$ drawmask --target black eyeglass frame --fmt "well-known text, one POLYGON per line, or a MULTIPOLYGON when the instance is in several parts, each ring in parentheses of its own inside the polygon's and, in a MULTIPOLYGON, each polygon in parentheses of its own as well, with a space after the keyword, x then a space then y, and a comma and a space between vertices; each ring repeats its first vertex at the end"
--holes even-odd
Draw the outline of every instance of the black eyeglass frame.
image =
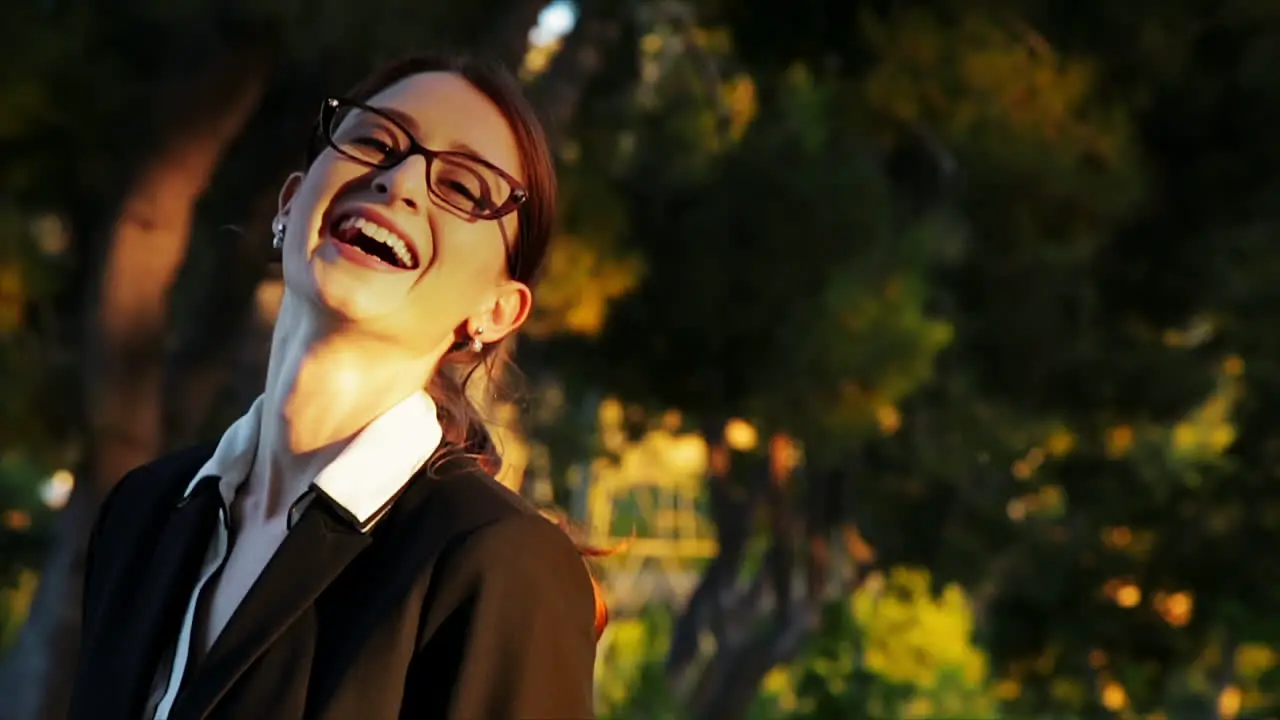
POLYGON ((471 217, 481 220, 497 220, 515 211, 527 201, 528 193, 522 184, 503 169, 480 157, 467 152, 433 150, 421 144, 413 134, 401 123, 387 113, 365 103, 340 97, 329 97, 323 103, 319 119, 319 132, 329 146, 343 157, 366 166, 384 170, 393 168, 415 154, 422 156, 426 162, 426 173, 429 180, 433 164, 438 157, 463 159, 467 162, 478 164, 495 173, 511 187, 511 193, 507 199, 490 211, 478 212, 457 206, 435 190, 431 183, 427 183, 429 192, 439 201, 471 217), (347 107, 371 113, 391 124, 408 139, 408 147, 396 150, 380 163, 356 156, 344 150, 334 138, 334 121, 337 110, 347 107))

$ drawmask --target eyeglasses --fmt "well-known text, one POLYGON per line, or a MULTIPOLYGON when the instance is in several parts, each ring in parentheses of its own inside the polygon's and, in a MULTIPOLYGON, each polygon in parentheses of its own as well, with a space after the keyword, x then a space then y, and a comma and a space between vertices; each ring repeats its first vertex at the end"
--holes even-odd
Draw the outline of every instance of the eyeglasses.
POLYGON ((426 161, 429 193, 446 205, 475 219, 494 220, 513 212, 527 200, 528 194, 516 179, 495 165, 466 152, 433 150, 421 145, 402 124, 385 112, 356 101, 329 97, 322 106, 320 127, 328 144, 343 156, 368 167, 391 169, 413 155, 421 155, 426 161))

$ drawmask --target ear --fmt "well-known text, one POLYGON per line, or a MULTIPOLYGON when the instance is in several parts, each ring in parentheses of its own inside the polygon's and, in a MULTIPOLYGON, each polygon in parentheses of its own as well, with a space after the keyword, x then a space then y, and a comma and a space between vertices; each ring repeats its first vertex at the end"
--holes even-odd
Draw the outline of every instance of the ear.
POLYGON ((479 329, 484 331, 477 336, 484 344, 496 342, 519 329, 527 319, 532 305, 532 295, 528 286, 521 282, 512 280, 505 280, 499 286, 492 302, 487 305, 479 312, 468 318, 466 330, 470 337, 475 338, 479 329))
POLYGON ((292 200, 300 187, 305 174, 299 171, 295 171, 286 178, 279 193, 277 217, 283 220, 287 219, 292 200))

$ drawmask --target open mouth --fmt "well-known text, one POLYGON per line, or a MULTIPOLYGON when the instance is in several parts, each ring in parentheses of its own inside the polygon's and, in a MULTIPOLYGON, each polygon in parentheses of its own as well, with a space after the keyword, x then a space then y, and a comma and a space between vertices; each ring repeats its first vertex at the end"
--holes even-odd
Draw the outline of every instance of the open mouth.
POLYGON ((415 269, 418 265, 418 258, 411 244, 394 231, 379 224, 371 219, 357 215, 343 215, 334 221, 330 229, 332 236, 339 242, 352 247, 394 268, 406 270, 415 269))

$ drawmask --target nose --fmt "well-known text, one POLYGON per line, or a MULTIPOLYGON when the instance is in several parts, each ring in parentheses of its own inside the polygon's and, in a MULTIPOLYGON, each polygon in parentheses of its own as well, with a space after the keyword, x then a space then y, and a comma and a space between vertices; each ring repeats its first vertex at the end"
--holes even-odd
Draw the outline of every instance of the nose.
POLYGON ((425 158, 415 154, 409 156, 393 167, 381 171, 374 179, 372 186, 375 192, 386 196, 391 204, 402 204, 412 210, 416 211, 426 206, 428 189, 427 184, 427 166, 425 158))

